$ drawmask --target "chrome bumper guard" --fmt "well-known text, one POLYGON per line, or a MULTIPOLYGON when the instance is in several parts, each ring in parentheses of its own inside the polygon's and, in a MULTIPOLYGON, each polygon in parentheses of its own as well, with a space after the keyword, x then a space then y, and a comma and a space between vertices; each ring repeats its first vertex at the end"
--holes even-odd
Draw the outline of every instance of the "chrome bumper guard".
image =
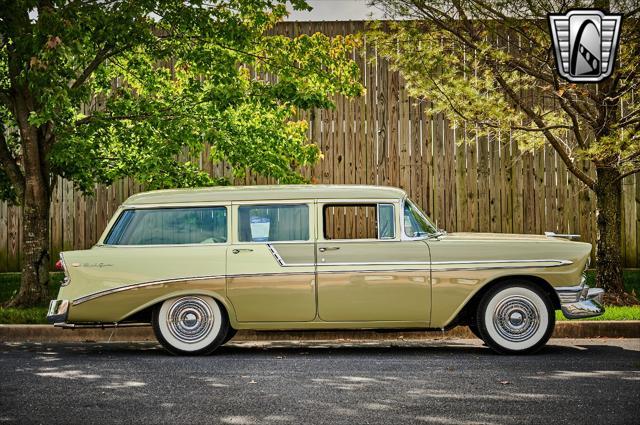
POLYGON ((598 316, 603 314, 605 310, 603 303, 604 290, 600 288, 590 288, 584 283, 578 286, 568 287, 562 287, 556 288, 560 301, 563 315, 568 319, 578 319, 598 316))
POLYGON ((68 315, 69 301, 67 300, 51 300, 49 306, 47 317, 47 321, 54 324, 64 322, 66 321, 68 315))

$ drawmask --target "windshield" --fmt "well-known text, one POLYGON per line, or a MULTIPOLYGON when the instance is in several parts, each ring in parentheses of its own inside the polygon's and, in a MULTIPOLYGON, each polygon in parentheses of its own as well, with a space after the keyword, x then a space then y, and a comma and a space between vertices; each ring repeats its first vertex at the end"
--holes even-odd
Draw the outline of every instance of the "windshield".
POLYGON ((404 224, 405 234, 409 237, 417 237, 431 235, 437 233, 437 229, 429 220, 426 216, 413 202, 408 199, 406 199, 404 203, 404 224))

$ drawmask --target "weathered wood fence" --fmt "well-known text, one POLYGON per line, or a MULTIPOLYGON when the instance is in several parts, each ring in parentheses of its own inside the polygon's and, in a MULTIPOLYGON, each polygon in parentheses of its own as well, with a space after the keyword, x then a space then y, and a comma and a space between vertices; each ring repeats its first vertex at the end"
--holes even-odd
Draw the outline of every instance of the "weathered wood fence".
MULTIPOLYGON (((595 198, 567 169, 553 150, 546 148, 533 153, 521 152, 507 134, 476 139, 476 143, 458 144, 463 132, 474 129, 453 125, 441 115, 426 115, 427 102, 408 96, 402 76, 390 70, 386 61, 376 58, 374 46, 368 46, 368 58, 353 53, 362 71, 362 80, 367 90, 364 96, 353 100, 337 97, 335 110, 302 113, 302 118, 309 120, 309 137, 321 147, 324 157, 315 167, 302 170, 312 182, 391 185, 403 188, 442 227, 449 231, 504 232, 541 234, 545 231, 582 234, 582 240, 594 243, 596 239, 595 198)), ((107 187, 97 187, 95 196, 86 197, 74 190, 72 182, 60 181, 52 199, 51 228, 52 263, 60 251, 87 248, 96 242, 116 208, 129 196, 141 190, 141 186, 128 179, 107 187)), ((624 179, 623 226, 623 254, 626 267, 640 267, 640 175, 624 179)), ((0 271, 19 271, 21 230, 20 209, 0 202, 0 271)), ((363 24, 356 22, 323 22, 319 23, 288 23, 280 26, 278 31, 290 35, 320 31, 330 35, 354 33, 362 29, 363 24)), ((231 176, 229 165, 212 163, 207 148, 199 159, 202 168, 213 175, 231 176)), ((244 179, 234 179, 235 184, 268 184, 276 181, 248 174, 244 179)), ((583 168, 593 174, 586 162, 583 168)))

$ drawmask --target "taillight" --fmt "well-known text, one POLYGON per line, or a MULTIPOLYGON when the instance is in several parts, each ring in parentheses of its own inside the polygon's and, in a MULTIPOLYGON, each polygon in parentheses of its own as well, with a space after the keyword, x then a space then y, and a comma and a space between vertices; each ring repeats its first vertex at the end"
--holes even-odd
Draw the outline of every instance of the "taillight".
POLYGON ((62 260, 60 258, 55 264, 55 269, 59 271, 64 271, 64 265, 62 260))

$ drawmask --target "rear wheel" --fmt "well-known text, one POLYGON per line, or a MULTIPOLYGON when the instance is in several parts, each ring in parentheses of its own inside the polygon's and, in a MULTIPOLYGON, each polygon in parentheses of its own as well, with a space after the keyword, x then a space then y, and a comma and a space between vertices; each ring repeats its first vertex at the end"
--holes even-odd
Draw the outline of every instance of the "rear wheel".
POLYGON ((522 354, 533 353, 539 349, 549 340, 555 325, 555 314, 551 300, 540 288, 530 282, 522 281, 508 281, 491 289, 484 295, 479 304, 476 317, 477 329, 481 337, 490 348, 499 353, 506 354, 522 354))
POLYGON ((228 342, 236 335, 237 331, 237 330, 229 326, 228 329, 227 334, 224 339, 222 343, 222 344, 226 344, 228 342))
POLYGON ((154 310, 152 321, 154 332, 158 340, 166 350, 175 355, 201 355, 210 353, 223 343, 229 326, 227 316, 224 311, 213 298, 205 296, 185 296, 166 300, 154 310))

